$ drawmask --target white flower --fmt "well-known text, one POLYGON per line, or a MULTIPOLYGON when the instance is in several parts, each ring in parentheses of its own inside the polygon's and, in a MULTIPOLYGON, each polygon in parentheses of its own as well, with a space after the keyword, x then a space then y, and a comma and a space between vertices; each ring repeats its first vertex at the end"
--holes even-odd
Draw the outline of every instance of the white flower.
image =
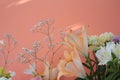
POLYGON ((15 76, 17 74, 15 72, 9 71, 11 77, 15 76))
POLYGON ((36 64, 34 63, 29 65, 29 69, 28 69, 24 71, 25 74, 29 74, 33 75, 33 76, 37 74, 35 70, 36 68, 36 64))
POLYGON ((116 44, 112 50, 112 51, 116 56, 119 60, 120 58, 120 44, 116 44))
POLYGON ((107 46, 105 47, 101 47, 101 49, 96 52, 96 55, 99 61, 99 65, 105 65, 107 62, 112 60, 112 54, 111 56, 112 50, 113 48, 114 50, 114 45, 116 45, 112 42, 107 43, 107 46))
POLYGON ((41 43, 40 41, 36 41, 35 43, 34 41, 33 47, 37 48, 40 47, 41 43))
POLYGON ((29 54, 32 54, 36 52, 34 50, 30 50, 26 48, 22 48, 23 51, 29 54))
POLYGON ((32 54, 36 52, 33 50, 28 50, 27 54, 28 52, 28 54, 32 54))
POLYGON ((0 77, 0 80, 13 80, 10 78, 0 77))
POLYGON ((4 40, 0 40, 0 45, 4 46, 5 45, 5 41, 4 40))
POLYGON ((28 49, 23 47, 22 50, 26 52, 28 51, 28 49))

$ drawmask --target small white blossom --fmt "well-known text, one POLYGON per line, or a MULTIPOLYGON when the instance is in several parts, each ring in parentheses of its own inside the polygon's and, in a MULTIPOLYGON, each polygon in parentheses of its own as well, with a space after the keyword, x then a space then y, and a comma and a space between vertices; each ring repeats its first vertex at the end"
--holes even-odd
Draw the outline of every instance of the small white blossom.
POLYGON ((112 60, 112 55, 111 55, 113 47, 114 49, 114 44, 110 42, 106 44, 108 45, 105 47, 101 47, 101 49, 96 52, 96 55, 99 61, 99 65, 105 65, 107 62, 112 60))
POLYGON ((22 48, 23 51, 27 52, 29 50, 26 48, 22 48))
POLYGON ((4 46, 6 44, 4 40, 0 40, 0 45, 4 46))
POLYGON ((9 71, 11 77, 15 76, 17 74, 15 72, 11 71, 9 71))
POLYGON ((26 53, 30 54, 34 54, 36 52, 33 50, 28 50, 28 52, 26 53))
POLYGON ((29 74, 36 75, 37 74, 35 70, 36 68, 36 64, 34 63, 29 65, 29 69, 25 70, 24 72, 25 74, 29 74))
POLYGON ((13 80, 10 78, 0 77, 0 80, 13 80))
POLYGON ((117 45, 113 44, 115 45, 113 49, 112 50, 112 51, 116 56, 119 60, 120 58, 120 44, 115 44, 117 45))
POLYGON ((33 47, 37 48, 41 46, 41 42, 40 41, 36 41, 35 43, 34 41, 33 47))

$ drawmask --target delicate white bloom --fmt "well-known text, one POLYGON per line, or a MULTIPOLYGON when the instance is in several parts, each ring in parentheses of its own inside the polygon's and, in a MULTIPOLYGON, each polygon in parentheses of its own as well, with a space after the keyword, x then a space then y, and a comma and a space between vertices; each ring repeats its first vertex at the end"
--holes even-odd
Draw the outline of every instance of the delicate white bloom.
POLYGON ((34 48, 39 47, 41 46, 41 42, 40 41, 36 41, 35 43, 34 41, 33 47, 36 47, 34 48))
POLYGON ((15 76, 17 74, 15 72, 11 71, 9 71, 11 77, 15 76))
POLYGON ((22 48, 23 51, 27 52, 29 50, 26 48, 22 48))
POLYGON ((44 23, 45 22, 41 21, 39 22, 35 25, 33 27, 31 30, 32 32, 36 31, 36 32, 40 30, 41 28, 42 30, 42 26, 44 23))
POLYGON ((107 43, 107 46, 105 47, 101 47, 101 49, 96 52, 96 55, 99 61, 99 65, 105 65, 107 62, 112 60, 112 54, 111 56, 112 50, 113 48, 114 50, 114 45, 116 45, 112 42, 107 43))
POLYGON ((41 26, 41 25, 45 22, 41 21, 37 23, 39 24, 35 25, 40 28, 41 26))
POLYGON ((26 53, 30 54, 34 54, 36 52, 33 50, 28 50, 28 52, 26 53))
POLYGON ((0 77, 0 80, 13 80, 10 78, 0 77))
POLYGON ((112 50, 112 51, 116 56, 119 60, 120 58, 120 44, 116 44, 112 50))
POLYGON ((37 74, 35 70, 36 68, 36 64, 34 63, 29 65, 29 69, 28 69, 23 72, 26 74, 36 75, 37 74))
POLYGON ((0 45, 4 46, 6 44, 4 40, 0 40, 0 45))
POLYGON ((48 30, 48 26, 49 28, 52 32, 53 30, 53 26, 52 25, 54 21, 52 19, 48 19, 46 20, 42 20, 35 25, 31 30, 31 31, 35 32, 33 31, 37 32, 41 32, 45 34, 49 31, 46 30, 48 30), (49 26, 47 25, 51 25, 49 26), (44 27, 43 28, 43 26, 44 26, 44 27), (47 27, 46 28, 46 26, 47 26, 47 27))

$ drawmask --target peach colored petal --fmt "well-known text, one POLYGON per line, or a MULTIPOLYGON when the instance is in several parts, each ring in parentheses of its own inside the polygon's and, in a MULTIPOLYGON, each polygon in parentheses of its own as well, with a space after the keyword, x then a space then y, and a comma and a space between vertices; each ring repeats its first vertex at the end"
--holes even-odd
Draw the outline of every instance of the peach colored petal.
POLYGON ((57 80, 58 79, 63 75, 66 76, 74 76, 84 78, 86 75, 84 69, 82 65, 82 63, 80 59, 77 51, 75 47, 74 47, 72 52, 70 53, 67 52, 66 54, 68 55, 64 55, 65 57, 71 59, 70 61, 69 61, 65 59, 66 60, 61 60, 59 64, 58 63, 58 68, 59 72, 57 80))
POLYGON ((57 68, 53 68, 52 71, 51 80, 56 80, 57 79, 58 69, 57 68))
POLYGON ((68 52, 69 51, 64 51, 64 56, 66 60, 67 61, 71 61, 72 57, 71 56, 68 52))
POLYGON ((72 50, 74 46, 75 46, 77 50, 78 50, 80 55, 87 57, 88 55, 88 41, 86 31, 87 31, 87 27, 82 27, 82 31, 80 36, 73 32, 71 32, 65 36, 65 42, 67 43, 65 43, 67 46, 68 47, 72 50))

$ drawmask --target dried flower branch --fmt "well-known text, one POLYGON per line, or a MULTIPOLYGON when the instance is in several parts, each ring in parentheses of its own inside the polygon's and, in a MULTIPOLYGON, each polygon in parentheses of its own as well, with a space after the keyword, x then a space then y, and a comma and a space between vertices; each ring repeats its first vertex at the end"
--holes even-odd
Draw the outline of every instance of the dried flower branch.
MULTIPOLYGON (((57 49, 56 45, 57 47, 57 43, 53 42, 55 41, 55 39, 52 33, 53 33, 54 29, 54 25, 52 24, 54 24, 54 20, 50 19, 46 19, 48 20, 43 20, 41 21, 30 30, 33 32, 35 32, 43 34, 45 36, 44 39, 47 46, 47 49, 45 53, 44 54, 44 55, 39 56, 36 54, 40 53, 41 49, 41 47, 45 47, 39 42, 35 42, 32 49, 22 48, 23 52, 21 53, 20 54, 21 61, 24 63, 30 63, 31 66, 33 63, 34 62, 36 66, 37 66, 37 62, 43 62, 43 65, 44 63, 46 69, 45 70, 43 74, 44 74, 44 78, 45 80, 49 80, 53 79, 52 76, 51 71, 52 73, 52 70, 54 70, 53 67, 53 63, 54 57, 57 52, 61 47, 61 44, 57 49), (51 54, 52 56, 50 61, 48 62, 47 58, 48 54, 51 54)), ((32 74, 35 76, 40 76, 40 73, 37 72, 37 68, 38 67, 34 67, 35 68, 33 72, 35 72, 38 74, 36 75, 32 74)), ((55 72, 57 72, 57 71, 53 71, 55 72)), ((56 77, 53 78, 56 79, 56 77)))
POLYGON ((9 78, 13 76, 9 75, 12 73, 6 73, 5 71, 7 67, 11 64, 10 61, 9 56, 16 47, 17 43, 17 42, 11 34, 6 34, 4 39, 2 40, 0 40, 0 52, 1 56, 4 56, 0 58, 4 58, 3 59, 4 62, 2 67, 1 70, 0 77, 7 78, 9 78), (8 76, 9 76, 10 77, 8 77, 8 76))

